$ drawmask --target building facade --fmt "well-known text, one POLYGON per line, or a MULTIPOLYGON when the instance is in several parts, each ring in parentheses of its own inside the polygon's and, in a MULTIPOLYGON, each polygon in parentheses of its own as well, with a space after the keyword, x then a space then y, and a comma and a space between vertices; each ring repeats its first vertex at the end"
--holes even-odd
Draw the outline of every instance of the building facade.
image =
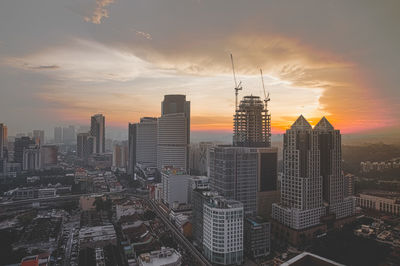
POLYGON ((163 187, 163 202, 169 206, 169 208, 172 208, 173 203, 184 204, 188 204, 188 193, 187 195, 188 187, 188 181, 190 177, 189 175, 185 174, 185 172, 179 169, 164 169, 161 174, 162 183, 163 187))
POLYGON ((77 134, 77 156, 82 159, 87 160, 89 156, 95 152, 95 147, 96 139, 95 137, 90 135, 90 133, 81 133, 77 134))
POLYGON ((244 220, 244 246, 245 254, 250 257, 254 259, 267 256, 270 254, 270 223, 257 217, 249 217, 244 220))
POLYGON ((243 263, 243 223, 244 215, 243 204, 238 201, 225 199, 219 196, 217 196, 208 198, 204 204, 203 215, 203 249, 205 257, 213 264, 226 265, 237 264, 239 265, 243 263))
POLYGON ((160 171, 165 167, 181 168, 185 171, 189 171, 189 155, 190 133, 190 102, 186 100, 186 95, 165 95, 162 104, 162 116, 158 119, 157 134, 157 166, 160 171))
POLYGON ((91 123, 90 134, 96 138, 95 141, 96 145, 95 146, 95 153, 100 154, 104 153, 105 151, 105 118, 106 117, 101 114, 97 114, 91 117, 91 123))
POLYGON ((153 117, 143 117, 137 125, 136 139, 136 159, 137 163, 144 163, 149 166, 157 166, 157 118, 153 117))

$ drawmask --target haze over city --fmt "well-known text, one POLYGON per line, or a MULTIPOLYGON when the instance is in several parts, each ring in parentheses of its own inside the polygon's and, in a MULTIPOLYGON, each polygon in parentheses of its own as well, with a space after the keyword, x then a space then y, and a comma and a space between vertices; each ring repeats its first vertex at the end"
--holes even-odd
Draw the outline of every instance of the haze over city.
POLYGON ((129 122, 137 122, 142 116, 159 116, 159 105, 164 94, 185 94, 192 103, 191 130, 201 139, 213 134, 230 134, 232 130, 232 111, 234 107, 233 81, 229 53, 234 54, 237 76, 244 86, 239 95, 263 95, 259 71, 263 68, 265 85, 271 96, 272 134, 282 133, 301 113, 314 125, 323 114, 345 134, 381 134, 383 139, 395 136, 399 129, 399 55, 396 51, 400 45, 398 1, 363 1, 362 5, 356 2, 304 1, 149 1, 105 0, 64 1, 44 0, 39 1, 2 1, 0 11, 0 77, 1 83, 0 112, 12 135, 34 128, 42 128, 50 132, 54 125, 87 125, 87 117, 94 113, 102 113, 107 116, 108 134, 124 130, 129 122))

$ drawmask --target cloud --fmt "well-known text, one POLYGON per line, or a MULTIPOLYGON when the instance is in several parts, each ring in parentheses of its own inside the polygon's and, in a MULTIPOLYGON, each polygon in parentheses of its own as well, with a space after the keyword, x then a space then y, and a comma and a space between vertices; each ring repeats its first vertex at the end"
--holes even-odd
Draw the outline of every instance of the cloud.
POLYGON ((103 17, 107 18, 109 17, 108 10, 105 8, 116 1, 114 0, 96 0, 96 6, 91 17, 84 17, 84 20, 87 22, 91 22, 95 24, 101 24, 102 20, 103 17))
POLYGON ((57 65, 39 65, 41 66, 35 66, 31 67, 32 69, 43 70, 48 70, 57 69, 61 68, 57 65))
POLYGON ((152 40, 152 38, 151 34, 141 31, 135 30, 134 28, 134 31, 136 34, 137 35, 144 38, 148 40, 152 40))

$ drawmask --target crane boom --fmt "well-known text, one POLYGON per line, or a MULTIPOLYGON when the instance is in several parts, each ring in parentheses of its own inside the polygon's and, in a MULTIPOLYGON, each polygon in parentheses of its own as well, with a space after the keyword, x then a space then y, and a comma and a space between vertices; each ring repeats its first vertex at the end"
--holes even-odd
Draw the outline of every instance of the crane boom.
POLYGON ((269 93, 268 91, 268 95, 266 92, 264 83, 262 69, 260 69, 260 71, 262 83, 264 95, 264 100, 266 110, 267 108, 267 104, 269 100, 270 102, 269 93))
POLYGON ((234 66, 233 56, 234 55, 230 54, 232 67, 233 74, 235 86, 234 91, 235 89, 235 111, 237 110, 238 100, 238 91, 241 90, 242 90, 241 83, 240 81, 238 85, 237 83, 236 76, 234 66))

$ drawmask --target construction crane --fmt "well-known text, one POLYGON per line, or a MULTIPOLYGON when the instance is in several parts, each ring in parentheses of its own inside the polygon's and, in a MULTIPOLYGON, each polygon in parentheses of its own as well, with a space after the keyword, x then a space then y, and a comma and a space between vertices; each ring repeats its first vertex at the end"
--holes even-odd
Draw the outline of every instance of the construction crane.
POLYGON ((234 91, 235 89, 235 111, 237 110, 238 102, 238 91, 241 90, 242 90, 241 84, 241 80, 238 85, 237 82, 235 73, 234 64, 234 63, 232 54, 230 54, 232 66, 234 80, 235 86, 234 91))
POLYGON ((267 93, 269 94, 266 93, 263 77, 262 69, 260 69, 260 71, 261 77, 263 90, 264 94, 264 99, 265 109, 268 110, 268 101, 270 101, 269 92, 267 93))

